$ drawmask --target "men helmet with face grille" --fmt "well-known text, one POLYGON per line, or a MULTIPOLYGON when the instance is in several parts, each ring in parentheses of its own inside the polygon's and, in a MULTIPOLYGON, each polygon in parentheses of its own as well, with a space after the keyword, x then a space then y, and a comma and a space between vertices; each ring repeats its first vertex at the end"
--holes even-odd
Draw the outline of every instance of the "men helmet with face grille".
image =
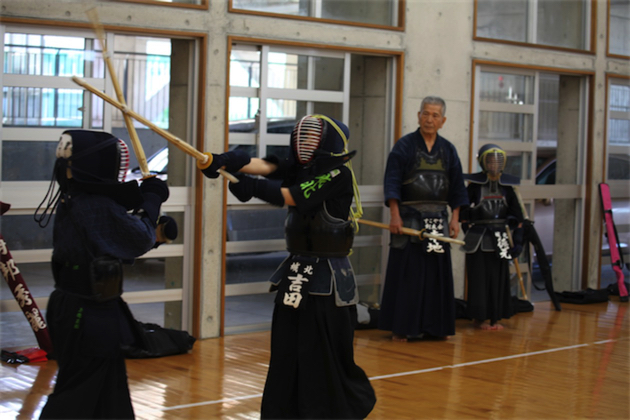
POLYGON ((486 144, 479 149, 478 157, 478 161, 483 171, 494 177, 499 176, 505 168, 507 159, 506 152, 498 146, 493 144, 486 144))
POLYGON ((61 170, 58 174, 59 181, 63 178, 72 178, 79 182, 102 184, 115 184, 124 182, 129 165, 129 150, 125 142, 109 133, 85 130, 68 130, 62 134, 56 150, 57 163, 61 170))

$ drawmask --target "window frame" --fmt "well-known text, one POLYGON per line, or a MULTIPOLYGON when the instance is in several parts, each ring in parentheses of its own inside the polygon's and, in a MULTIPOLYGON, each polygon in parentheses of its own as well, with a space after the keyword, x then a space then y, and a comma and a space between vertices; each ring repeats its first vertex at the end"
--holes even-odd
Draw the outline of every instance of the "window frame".
MULTIPOLYGON (((337 102, 344 104, 342 120, 348 122, 350 115, 350 73, 351 57, 353 53, 389 57, 392 61, 392 68, 387 73, 389 88, 389 99, 387 107, 391 112, 387 131, 391 133, 392 138, 400 138, 400 111, 402 100, 402 73, 404 58, 404 53, 400 51, 387 51, 304 44, 246 37, 228 37, 228 71, 226 95, 226 103, 229 104, 229 99, 235 93, 253 95, 260 98, 267 94, 265 84, 267 72, 263 50, 303 55, 328 57, 344 59, 344 81, 343 92, 300 89, 273 89, 282 96, 293 99, 297 93, 302 101, 313 102, 313 95, 317 98, 327 98, 334 97, 337 102), (248 49, 261 49, 260 87, 245 87, 231 86, 229 78, 232 51, 235 45, 248 49)), ((259 240, 224 242, 223 277, 223 297, 260 294, 268 293, 269 287, 267 282, 227 284, 227 254, 278 251, 286 251, 285 239, 265 239, 259 240)), ((229 109, 226 109, 225 149, 234 144, 255 144, 260 157, 265 156, 265 146, 276 145, 287 146, 288 134, 268 134, 261 123, 260 132, 268 140, 261 141, 255 133, 229 133, 229 109)), ((363 209, 382 207, 382 185, 369 185, 361 184, 359 187, 363 209)), ((224 220, 227 220, 227 210, 260 210, 275 208, 261 200, 254 198, 246 203, 241 203, 229 192, 224 207, 224 220)), ((364 247, 385 246, 387 234, 379 232, 375 234, 356 235, 354 242, 354 248, 364 247)), ((379 283, 382 279, 383 273, 379 274, 357 274, 357 281, 360 286, 379 283)), ((243 331, 244 326, 225 326, 225 307, 222 316, 222 335, 243 331)), ((269 328, 268 324, 258 324, 255 328, 269 328)), ((279 94, 272 94, 271 98, 277 98, 279 94)), ((225 231, 222 237, 226 238, 225 231)))
MULTIPOLYGON (((596 12, 597 0, 584 0, 585 4, 589 6, 586 15, 588 22, 583 26, 587 32, 584 36, 585 44, 588 44, 588 49, 577 49, 558 46, 547 45, 531 42, 525 42, 506 40, 495 38, 482 37, 477 34, 478 10, 478 4, 479 0, 474 0, 473 23, 473 41, 487 42, 503 44, 548 50, 552 50, 569 52, 592 55, 596 54, 597 14, 596 12)), ((532 3, 535 3, 535 0, 528 0, 528 15, 535 13, 532 3)), ((528 37, 529 39, 531 30, 530 25, 528 25, 528 37)))
POLYGON ((607 57, 611 58, 630 59, 630 55, 625 55, 613 53, 610 52, 610 42, 611 20, 611 0, 607 0, 607 5, 606 28, 606 53, 607 57))
POLYGON ((246 9, 238 9, 233 6, 233 0, 228 0, 228 13, 251 15, 265 17, 286 19, 306 21, 333 24, 337 24, 360 27, 399 31, 405 31, 405 4, 407 0, 394 0, 398 6, 396 16, 397 23, 395 26, 389 25, 382 25, 332 19, 327 19, 309 16, 298 16, 279 13, 255 11, 246 9))
POLYGON ((628 180, 608 180, 608 174, 609 158, 611 154, 626 154, 630 155, 630 143, 627 145, 611 145, 609 136, 610 119, 614 117, 623 117, 617 119, 626 119, 630 120, 630 111, 625 113, 621 111, 612 111, 610 108, 610 92, 612 84, 630 86, 630 76, 606 73, 606 115, 603 168, 602 177, 610 186, 611 190, 611 194, 613 198, 626 198, 630 197, 630 193, 628 190, 628 180))
MULTIPOLYGON (((555 198, 576 200, 578 223, 576 227, 577 236, 582 241, 574 246, 574 255, 587 255, 591 223, 585 203, 590 195, 588 188, 593 170, 591 157, 586 151, 591 149, 593 142, 592 121, 595 72, 537 66, 530 66, 518 64, 472 59, 472 65, 471 110, 469 152, 469 172, 475 172, 475 156, 480 144, 476 131, 477 115, 479 106, 478 81, 477 72, 481 70, 524 73, 547 73, 571 76, 576 76, 582 78, 580 90, 580 116, 579 129, 580 143, 577 157, 580 167, 576 184, 544 185, 535 185, 535 171, 530 181, 521 183, 519 190, 531 221, 536 216, 530 212, 534 207, 534 200, 541 199, 545 200, 555 198)), ((582 286, 588 284, 587 258, 582 258, 582 264, 577 258, 572 265, 575 275, 573 282, 581 281, 582 286)), ((537 99, 534 105, 537 113, 539 108, 537 99)), ((535 95, 539 97, 537 81, 535 95)), ((538 130, 537 121, 533 130, 538 130)), ((535 149, 537 138, 532 143, 535 149)), ((535 159, 533 155, 532 162, 535 168, 535 159)))
POLYGON ((175 7, 189 9, 193 9, 208 10, 209 6, 210 0, 199 0, 200 4, 181 3, 176 1, 170 1, 170 2, 155 0, 112 0, 117 2, 132 3, 141 4, 149 6, 156 6, 175 7))
MULTIPOLYGON (((157 289, 123 293, 128 304, 181 302, 181 329, 192 330, 194 336, 199 336, 199 296, 193 291, 199 288, 200 276, 197 268, 200 264, 199 232, 192 228, 201 218, 198 207, 203 193, 199 174, 189 162, 187 169, 187 186, 170 188, 169 200, 162 206, 162 212, 183 213, 184 224, 178 228, 186 239, 184 244, 164 244, 157 249, 153 249, 138 259, 149 259, 179 257, 184 259, 181 275, 184 280, 181 287, 170 289, 157 289)), ((31 215, 47 190, 51 181, 2 181, 2 197, 13 205, 8 216, 31 215)), ((66 25, 62 28, 55 24, 41 22, 25 24, 19 20, 12 21, 8 19, 0 25, 2 37, 0 41, 4 50, 4 33, 11 32, 51 35, 79 36, 92 40, 96 38, 91 26, 80 24, 66 25)), ((193 33, 152 32, 146 30, 116 30, 106 34, 108 44, 113 45, 114 33, 140 37, 159 37, 171 39, 186 39, 195 44, 194 60, 196 64, 190 74, 191 83, 203 85, 205 76, 200 68, 204 56, 205 34, 193 33)), ((0 141, 6 140, 41 141, 42 137, 50 138, 55 144, 58 140, 59 133, 68 128, 62 127, 2 127, 0 141)), ((42 86, 47 83, 84 90, 66 77, 52 76, 4 74, 4 54, 0 59, 0 80, 3 86, 24 79, 42 86)), ((188 100, 191 106, 196 103, 197 111, 190 120, 191 139, 203 148, 203 130, 199 124, 194 124, 193 120, 202 120, 203 110, 203 91, 190 88, 188 100)), ((12 250, 13 258, 24 264, 50 261, 52 249, 12 250)), ((109 74, 106 70, 103 78, 83 78, 87 82, 111 96, 115 96, 109 74)), ((91 114, 84 119, 83 126, 78 128, 101 130, 111 132, 113 107, 104 103, 104 127, 92 128, 88 123, 92 118, 91 114)), ((21 311, 13 299, 0 301, 0 313, 21 311)), ((83 91, 83 102, 86 109, 85 113, 89 112, 89 104, 95 97, 88 92, 83 91)), ((46 308, 48 297, 38 298, 39 308, 46 308)))

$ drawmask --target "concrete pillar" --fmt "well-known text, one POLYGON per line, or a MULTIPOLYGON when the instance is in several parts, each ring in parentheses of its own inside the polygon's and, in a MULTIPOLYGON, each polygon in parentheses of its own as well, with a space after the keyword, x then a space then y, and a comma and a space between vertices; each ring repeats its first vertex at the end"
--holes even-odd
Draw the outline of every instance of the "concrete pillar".
MULTIPOLYGON (((180 138, 190 142, 189 105, 190 61, 191 41, 174 39, 171 42, 171 78, 169 88, 169 132, 180 138)), ((187 173, 186 164, 187 155, 183 153, 169 142, 168 186, 185 186, 187 173)), ((165 265, 165 289, 183 288, 183 257, 167 258, 165 265)), ((164 302, 164 327, 178 329, 182 328, 182 302, 164 302)), ((183 213, 168 214, 176 219, 179 229, 179 236, 178 240, 183 242, 181 237, 184 233, 184 222, 183 213)))
MULTIPOLYGON (((556 185, 574 185, 578 183, 578 151, 580 147, 580 128, 578 123, 580 119, 580 91, 581 81, 580 77, 570 76, 560 76, 558 108, 558 136, 556 160, 556 185)), ((580 257, 576 250, 580 250, 575 243, 577 239, 577 222, 578 212, 575 199, 554 199, 554 221, 553 264, 552 271, 555 291, 574 290, 579 286, 579 279, 576 270, 576 258, 580 257)))

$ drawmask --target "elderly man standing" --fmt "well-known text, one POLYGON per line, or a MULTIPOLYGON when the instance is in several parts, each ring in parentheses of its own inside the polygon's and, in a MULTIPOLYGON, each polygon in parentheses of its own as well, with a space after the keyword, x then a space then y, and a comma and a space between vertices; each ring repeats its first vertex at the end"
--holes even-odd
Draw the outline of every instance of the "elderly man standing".
POLYGON ((401 234, 401 228, 425 229, 431 234, 445 234, 455 239, 460 229, 458 220, 460 207, 468 204, 468 198, 463 178, 462 167, 454 145, 437 133, 445 123, 446 104, 443 99, 436 97, 426 97, 422 102, 418 115, 419 129, 400 138, 389 154, 384 179, 385 202, 391 213, 390 228, 391 236, 389 257, 379 319, 379 328, 393 333, 392 339, 396 341, 406 341, 410 338, 444 338, 455 333, 455 304, 450 249, 449 244, 433 239, 423 239, 401 234), (451 207, 451 218, 449 223, 447 206, 451 207))

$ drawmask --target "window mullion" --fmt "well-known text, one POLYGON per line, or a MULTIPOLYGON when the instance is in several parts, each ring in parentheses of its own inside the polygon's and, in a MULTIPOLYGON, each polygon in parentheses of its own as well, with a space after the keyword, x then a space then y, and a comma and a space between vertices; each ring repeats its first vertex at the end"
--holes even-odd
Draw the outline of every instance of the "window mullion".
POLYGON ((321 18, 322 16, 322 0, 314 0, 310 2, 310 6, 311 10, 310 9, 311 15, 312 17, 321 18))
MULTIPOLYGON (((306 94, 310 96, 309 93, 314 91, 315 83, 314 76, 315 72, 314 58, 310 54, 307 58, 307 89, 306 94)), ((314 104, 312 99, 307 101, 306 110, 306 114, 310 115, 314 113, 314 104)), ((321 2, 319 1, 314 2, 319 4, 319 12, 320 14, 316 16, 321 17, 321 2)))
POLYGON ((538 0, 529 0, 528 5, 528 21, 527 38, 529 43, 537 43, 537 20, 538 0))
POLYGON ((532 178, 535 179, 536 173, 537 152, 538 134, 539 115, 540 105, 539 103, 540 99, 540 72, 536 72, 534 76, 534 87, 533 91, 534 97, 533 105, 535 111, 533 115, 532 131, 532 143, 533 147, 532 156, 530 163, 530 168, 533 175, 532 178))
POLYGON ((349 117, 350 95, 350 76, 351 70, 350 66, 351 62, 351 53, 346 53, 344 57, 344 61, 343 88, 343 95, 342 116, 342 120, 349 125, 349 117))
POLYGON ((256 124, 258 124, 258 130, 256 142, 258 146, 258 156, 261 157, 265 156, 266 146, 265 136, 267 131, 267 102, 269 95, 268 79, 269 69, 269 46, 262 46, 261 51, 260 76, 259 103, 259 110, 256 115, 256 124))

